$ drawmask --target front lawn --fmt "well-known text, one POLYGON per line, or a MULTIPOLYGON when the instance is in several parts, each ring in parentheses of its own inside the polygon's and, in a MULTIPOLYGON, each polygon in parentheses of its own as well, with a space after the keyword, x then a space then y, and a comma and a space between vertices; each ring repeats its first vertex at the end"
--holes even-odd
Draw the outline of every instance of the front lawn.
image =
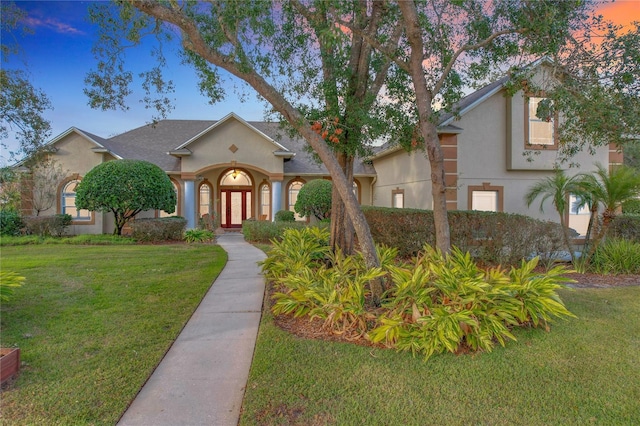
POLYGON ((16 290, 11 301, 2 305, 1 328, 1 346, 20 346, 22 353, 23 368, 16 383, 1 395, 2 413, 0 419, 3 424, 115 424, 183 327, 226 262, 226 253, 216 245, 153 245, 88 246, 74 245, 38 245, 2 247, 2 270, 14 271, 26 278, 25 284, 16 290))
POLYGON ((515 331, 517 342, 511 342, 504 348, 497 346, 493 352, 470 355, 435 355, 424 364, 421 355, 413 359, 410 354, 347 344, 297 338, 281 330, 275 325, 269 309, 265 309, 243 407, 242 425, 326 424, 407 425, 460 425, 477 424, 500 425, 577 425, 592 424, 605 425, 640 424, 640 286, 626 288, 562 290, 561 295, 568 309, 579 317, 553 322, 550 334, 541 329, 519 329, 515 331))

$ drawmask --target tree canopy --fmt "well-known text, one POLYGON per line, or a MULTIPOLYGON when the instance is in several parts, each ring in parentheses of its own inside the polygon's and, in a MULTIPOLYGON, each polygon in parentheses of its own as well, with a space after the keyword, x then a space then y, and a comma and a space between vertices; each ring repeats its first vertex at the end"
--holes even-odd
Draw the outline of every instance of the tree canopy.
MULTIPOLYGON (((29 76, 25 71, 12 69, 5 67, 0 67, 0 135, 1 145, 5 150, 9 148, 5 141, 11 134, 15 135, 19 145, 16 151, 9 151, 10 159, 14 159, 32 155, 39 151, 50 136, 51 130, 50 122, 44 118, 44 112, 52 108, 51 103, 46 94, 31 83, 29 76)), ((27 33, 29 29, 21 25, 20 21, 24 16, 24 12, 12 2, 1 2, 1 29, 8 32, 20 30, 27 33)), ((20 50, 19 46, 8 42, 8 37, 3 37, 0 48, 5 59, 10 55, 17 54, 20 50)))
MULTIPOLYGON (((446 252, 450 247, 445 192, 450 189, 444 179, 444 158, 439 144, 437 124, 442 113, 455 111, 456 102, 463 96, 465 88, 477 86, 516 65, 526 64, 546 54, 562 65, 581 57, 574 52, 592 50, 588 31, 594 23, 590 18, 592 4, 580 1, 470 0, 389 1, 365 0, 353 2, 292 0, 277 2, 252 1, 234 2, 169 2, 121 0, 116 2, 119 7, 101 6, 93 12, 93 20, 101 26, 101 42, 96 51, 99 61, 97 68, 87 79, 92 106, 103 108, 123 107, 132 75, 126 68, 123 54, 125 42, 139 44, 143 34, 152 34, 159 38, 171 36, 180 38, 184 60, 193 65, 199 76, 199 89, 215 103, 226 95, 220 84, 223 70, 253 88, 292 129, 307 140, 310 147, 327 168, 357 234, 359 243, 370 267, 378 264, 370 232, 352 190, 346 159, 340 163, 339 156, 357 153, 365 140, 385 133, 384 126, 392 130, 392 142, 399 143, 407 149, 424 149, 430 162, 437 246, 446 252), (584 37, 578 41, 575 34, 579 32, 584 37), (347 143, 350 132, 356 135, 347 143)), ((161 61, 146 74, 146 88, 154 88, 159 97, 149 103, 162 113, 165 106, 163 95, 171 86, 163 78, 161 61)), ((527 73, 517 73, 513 90, 527 84, 527 73)), ((630 74, 623 73, 619 92, 624 93, 630 74)))
POLYGON ((123 227, 128 221, 142 211, 156 209, 171 213, 175 212, 176 196, 172 182, 162 169, 155 165, 146 161, 138 160, 115 160, 99 164, 89 171, 76 188, 76 208, 94 211, 113 212, 116 226, 114 233, 120 235, 123 227))

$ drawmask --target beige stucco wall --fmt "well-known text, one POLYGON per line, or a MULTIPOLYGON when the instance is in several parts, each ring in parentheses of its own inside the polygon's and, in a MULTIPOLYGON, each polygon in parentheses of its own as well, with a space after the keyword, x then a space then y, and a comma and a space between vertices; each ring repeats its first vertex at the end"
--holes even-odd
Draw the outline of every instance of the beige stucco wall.
POLYGON ((272 174, 282 174, 283 162, 281 157, 277 157, 273 153, 279 149, 276 145, 234 118, 230 118, 186 147, 194 154, 182 158, 182 172, 189 172, 198 173, 208 169, 215 165, 230 165, 235 161, 239 166, 250 165, 255 169, 260 169, 272 174), (229 147, 233 146, 237 147, 234 153, 229 147))
POLYGON ((430 169, 425 153, 420 151, 409 153, 401 149, 395 152, 373 161, 377 176, 373 198, 373 206, 392 207, 392 191, 397 189, 404 190, 404 208, 432 209, 430 169))
MULTIPOLYGON (((60 164, 68 178, 76 174, 81 178, 85 176, 92 168, 106 160, 113 158, 107 154, 91 152, 91 149, 97 146, 76 132, 72 132, 54 144, 57 150, 51 157, 60 164)), ((81 222, 75 222, 67 229, 67 233, 71 235, 86 234, 100 234, 106 232, 111 232, 113 228, 105 230, 104 214, 99 212, 93 212, 94 221, 90 224, 85 224, 81 222)), ((42 215, 49 215, 61 213, 58 209, 60 204, 58 199, 57 205, 47 211, 40 214, 42 215)), ((58 190, 60 182, 54 184, 58 190)), ((58 191, 57 198, 62 195, 58 191)))
MULTIPOLYGON (((485 182, 493 186, 504 186, 504 212, 525 214, 540 219, 558 221, 557 214, 550 202, 544 205, 544 212, 540 212, 538 200, 528 209, 523 199, 524 195, 534 183, 551 175, 558 151, 544 151, 539 155, 534 155, 530 164, 522 154, 524 150, 524 98, 521 93, 515 95, 512 101, 505 97, 503 92, 499 92, 487 100, 480 106, 470 111, 453 124, 465 129, 458 137, 458 209, 468 209, 468 186, 481 186, 485 182), (517 119, 521 130, 518 135, 509 137, 505 129, 516 127, 507 121, 517 119), (522 166, 517 170, 509 170, 509 155, 527 166, 522 166), (508 113, 508 108, 512 108, 512 114, 508 113)), ((579 164, 580 168, 567 168, 566 172, 570 175, 595 170, 595 161, 608 165, 608 147, 597 148, 594 155, 584 152, 579 152, 572 161, 579 164)))

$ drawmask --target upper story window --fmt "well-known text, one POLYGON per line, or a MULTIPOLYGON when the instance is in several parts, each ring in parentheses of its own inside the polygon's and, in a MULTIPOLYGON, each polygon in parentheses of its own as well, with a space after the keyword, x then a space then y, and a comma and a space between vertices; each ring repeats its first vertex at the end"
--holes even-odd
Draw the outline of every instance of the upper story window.
POLYGON ((73 221, 92 221, 91 212, 88 210, 76 208, 76 188, 80 181, 81 180, 71 180, 64 185, 61 195, 61 213, 70 215, 73 221))
POLYGON ((525 110, 525 122, 526 148, 541 149, 553 149, 557 148, 557 118, 555 114, 551 114, 545 118, 540 118, 537 116, 538 108, 545 99, 542 97, 529 97, 527 103, 525 110))

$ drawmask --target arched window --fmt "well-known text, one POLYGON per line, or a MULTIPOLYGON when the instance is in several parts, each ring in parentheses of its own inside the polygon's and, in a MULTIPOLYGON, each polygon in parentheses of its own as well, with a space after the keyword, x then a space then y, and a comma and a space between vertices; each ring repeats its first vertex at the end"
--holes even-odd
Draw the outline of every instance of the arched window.
POLYGON ((73 221, 92 221, 91 213, 89 210, 79 209, 76 208, 76 188, 80 181, 80 180, 75 179, 67 182, 63 187, 61 193, 61 208, 60 210, 62 214, 68 214, 71 216, 73 221))
POLYGON ((259 193, 260 201, 260 220, 270 220, 271 195, 269 184, 265 182, 260 185, 259 193))
POLYGON ((213 212, 213 197, 212 199, 213 191, 212 186, 206 180, 200 184, 199 189, 199 218, 206 214, 211 215, 213 212))
POLYGON ((174 188, 174 191, 176 195, 176 204, 174 212, 170 214, 162 210, 158 211, 158 217, 166 217, 179 216, 180 195, 179 186, 177 182, 172 179, 171 178, 171 182, 174 188))
POLYGON ((234 168, 226 172, 222 177, 220 181, 220 186, 251 186, 252 182, 251 178, 248 174, 243 171, 234 168))
MULTIPOLYGON (((289 183, 287 195, 288 195, 288 210, 295 212, 294 207, 297 200, 297 197, 301 188, 303 187, 305 182, 301 180, 296 179, 289 183)), ((295 217, 297 221, 301 221, 305 220, 305 217, 299 215, 295 213, 295 217)))

